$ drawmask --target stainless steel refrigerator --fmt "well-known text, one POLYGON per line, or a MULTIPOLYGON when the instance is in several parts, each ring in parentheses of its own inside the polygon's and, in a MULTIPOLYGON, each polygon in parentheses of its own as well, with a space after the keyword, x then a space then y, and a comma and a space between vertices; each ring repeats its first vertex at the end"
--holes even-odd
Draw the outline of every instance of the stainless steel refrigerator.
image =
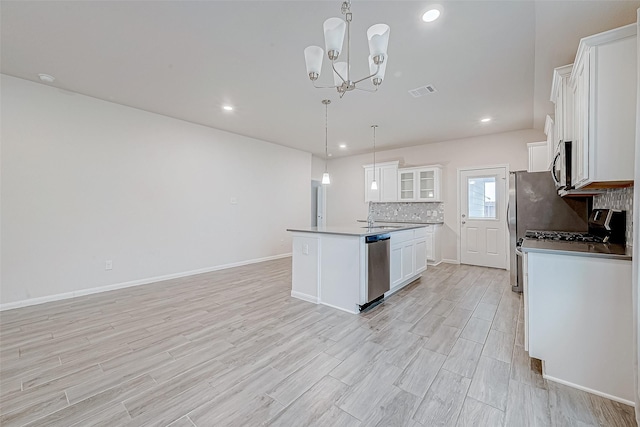
POLYGON ((535 172, 517 171, 510 172, 509 187, 508 221, 510 240, 510 281, 514 292, 522 292, 523 280, 523 263, 521 254, 517 248, 518 243, 523 239, 527 230, 561 231, 575 231, 586 232, 588 228, 588 217, 591 199, 586 197, 576 198, 563 198, 557 195, 555 184, 550 172, 535 172))

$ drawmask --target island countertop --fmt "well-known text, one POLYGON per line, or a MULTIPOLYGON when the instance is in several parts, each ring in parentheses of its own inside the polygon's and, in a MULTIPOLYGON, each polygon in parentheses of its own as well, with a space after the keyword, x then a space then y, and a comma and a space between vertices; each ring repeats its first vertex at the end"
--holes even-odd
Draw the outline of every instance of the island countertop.
POLYGON ((597 243, 554 241, 531 239, 524 239, 522 246, 522 252, 532 252, 555 253, 564 255, 568 255, 605 258, 632 261, 632 255, 631 248, 621 244, 597 243))
POLYGON ((396 226, 375 226, 371 228, 365 226, 353 225, 336 226, 314 227, 304 227, 287 229, 287 231, 294 232, 322 234, 327 234, 342 235, 364 237, 374 235, 390 233, 418 228, 422 228, 426 225, 412 224, 414 225, 396 226))
MULTIPOLYGON (((404 221, 392 220, 376 220, 375 223, 378 224, 396 224, 419 225, 440 225, 444 224, 444 221, 426 220, 421 220, 423 221, 418 220, 414 221, 408 220, 404 221)), ((358 219, 357 222, 362 222, 366 223, 368 221, 364 219, 358 219)))

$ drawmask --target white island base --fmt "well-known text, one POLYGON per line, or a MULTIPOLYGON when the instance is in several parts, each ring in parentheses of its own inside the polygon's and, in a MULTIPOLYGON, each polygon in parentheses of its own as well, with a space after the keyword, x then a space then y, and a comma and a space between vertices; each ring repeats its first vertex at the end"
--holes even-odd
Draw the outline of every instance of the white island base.
POLYGON ((290 229, 293 233, 293 242, 292 255, 293 259, 291 296, 300 299, 318 304, 322 304, 354 314, 359 313, 360 305, 366 304, 367 274, 367 266, 365 236, 389 233, 391 237, 390 248, 390 290, 384 294, 387 297, 417 279, 427 267, 426 259, 426 231, 424 227, 414 226, 395 229, 378 230, 374 232, 365 228, 357 227, 290 229))

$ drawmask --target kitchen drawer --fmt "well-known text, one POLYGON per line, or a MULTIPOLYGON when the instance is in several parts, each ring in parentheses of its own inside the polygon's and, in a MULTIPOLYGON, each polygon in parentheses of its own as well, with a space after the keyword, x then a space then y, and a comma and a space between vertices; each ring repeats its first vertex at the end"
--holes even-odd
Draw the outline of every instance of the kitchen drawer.
POLYGON ((414 232, 414 238, 419 239, 417 238, 422 238, 426 237, 427 233, 428 232, 426 227, 424 228, 420 228, 413 230, 414 232))
POLYGON ((395 232, 391 233, 391 245, 395 245, 395 244, 404 242, 412 240, 415 238, 414 232, 415 230, 411 229, 413 230, 407 230, 395 232))

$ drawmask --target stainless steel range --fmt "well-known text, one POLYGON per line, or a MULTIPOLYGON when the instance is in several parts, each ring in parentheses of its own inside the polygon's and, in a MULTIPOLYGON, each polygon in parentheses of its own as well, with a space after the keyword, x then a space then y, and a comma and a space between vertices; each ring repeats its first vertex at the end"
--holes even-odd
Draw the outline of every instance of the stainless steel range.
POLYGON ((595 243, 625 243, 626 217, 625 212, 611 209, 593 209, 589 217, 588 226, 588 232, 547 231, 527 230, 524 237, 531 239, 572 242, 595 243))
POLYGON ((525 234, 525 238, 542 240, 565 241, 572 241, 590 243, 596 243, 603 242, 603 238, 588 233, 578 232, 547 231, 527 230, 525 234))

